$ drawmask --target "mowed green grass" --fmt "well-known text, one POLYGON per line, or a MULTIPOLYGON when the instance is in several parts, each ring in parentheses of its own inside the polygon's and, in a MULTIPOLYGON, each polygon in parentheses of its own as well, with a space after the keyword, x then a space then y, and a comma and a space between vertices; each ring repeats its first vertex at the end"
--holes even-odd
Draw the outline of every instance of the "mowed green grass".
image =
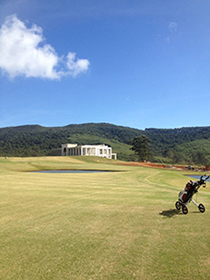
POLYGON ((210 279, 210 184, 199 192, 197 199, 206 205, 206 212, 201 214, 193 204, 189 204, 189 212, 186 216, 176 211, 173 206, 177 199, 178 192, 183 189, 189 178, 184 176, 186 172, 119 165, 118 162, 95 158, 43 157, 45 158, 0 158, 0 242, 1 246, 0 261, 0 279, 20 279, 28 280, 48 279, 59 280, 68 279, 72 280, 87 279, 142 279, 210 279), (45 174, 26 172, 40 169, 81 169, 114 170, 119 172, 84 174, 45 174))

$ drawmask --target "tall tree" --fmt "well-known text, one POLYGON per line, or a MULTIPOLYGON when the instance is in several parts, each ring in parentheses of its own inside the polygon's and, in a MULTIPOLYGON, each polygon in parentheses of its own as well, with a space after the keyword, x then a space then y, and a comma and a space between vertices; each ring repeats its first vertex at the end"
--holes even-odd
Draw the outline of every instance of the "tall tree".
POLYGON ((131 142, 131 146, 132 144, 131 150, 133 150, 138 156, 140 161, 148 160, 151 154, 151 149, 149 145, 151 142, 149 138, 144 135, 137 137, 135 137, 131 142))

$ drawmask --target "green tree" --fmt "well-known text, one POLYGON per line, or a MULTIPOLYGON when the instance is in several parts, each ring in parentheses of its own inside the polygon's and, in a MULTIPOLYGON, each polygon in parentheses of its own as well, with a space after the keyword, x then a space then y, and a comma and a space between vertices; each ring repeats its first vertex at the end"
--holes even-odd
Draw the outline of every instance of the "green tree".
POLYGON ((150 139, 144 135, 141 136, 137 137, 136 137, 132 140, 130 144, 132 145, 131 150, 133 150, 138 156, 140 161, 148 160, 150 157, 151 153, 151 149, 149 144, 151 143, 150 139))
POLYGON ((207 163, 207 159, 204 153, 203 152, 199 152, 199 151, 195 153, 193 153, 192 157, 193 161, 195 164, 199 164, 206 165, 207 163))

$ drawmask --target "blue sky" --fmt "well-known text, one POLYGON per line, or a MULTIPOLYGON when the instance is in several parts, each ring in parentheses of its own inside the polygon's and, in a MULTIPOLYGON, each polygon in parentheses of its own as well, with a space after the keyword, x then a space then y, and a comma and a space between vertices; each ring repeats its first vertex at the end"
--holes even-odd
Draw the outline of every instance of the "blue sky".
POLYGON ((91 122, 104 122, 141 129, 150 128, 172 128, 194 126, 209 126, 210 80, 210 0, 202 0, 80 0, 0 0, 0 127, 16 126, 28 124, 39 124, 43 126, 61 126, 91 122))

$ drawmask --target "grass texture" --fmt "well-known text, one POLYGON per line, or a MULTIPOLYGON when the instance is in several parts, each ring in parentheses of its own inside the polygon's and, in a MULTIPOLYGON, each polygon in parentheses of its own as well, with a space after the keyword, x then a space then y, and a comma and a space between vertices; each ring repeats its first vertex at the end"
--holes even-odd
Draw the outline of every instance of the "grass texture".
POLYGON ((168 279, 209 279, 210 271, 210 190, 208 182, 206 189, 201 189, 196 200, 205 204, 206 212, 201 214, 193 204, 189 206, 188 216, 178 212, 174 207, 179 191, 183 189, 188 179, 183 171, 167 170, 120 165, 118 161, 94 158, 70 157, 42 157, 40 158, 0 158, 0 242, 1 246, 0 263, 0 279, 4 280, 11 279, 31 280, 48 279, 56 280, 105 279, 137 279, 141 280, 168 279), (45 174, 28 172, 42 169, 77 169, 110 170, 119 172, 70 174, 45 174))

